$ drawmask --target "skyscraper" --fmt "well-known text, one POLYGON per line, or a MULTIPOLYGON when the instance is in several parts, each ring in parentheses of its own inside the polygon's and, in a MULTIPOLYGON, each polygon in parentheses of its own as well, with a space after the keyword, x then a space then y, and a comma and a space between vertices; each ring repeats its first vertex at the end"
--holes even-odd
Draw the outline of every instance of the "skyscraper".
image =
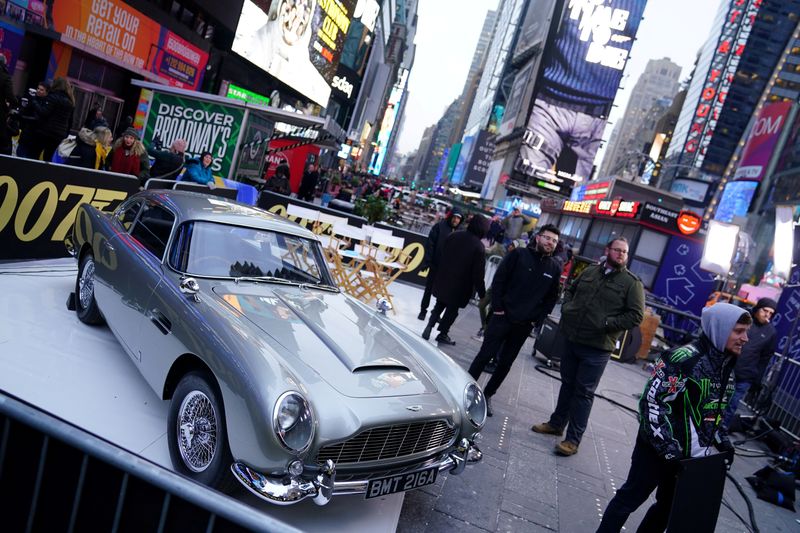
MULTIPOLYGON (((639 136, 647 132, 646 123, 652 121, 654 127, 656 118, 652 118, 652 110, 656 103, 665 99, 671 100, 678 92, 681 67, 667 58, 649 60, 644 72, 636 82, 622 118, 616 124, 599 173, 599 177, 621 176, 624 168, 642 161, 643 153, 646 144, 652 141, 652 136, 648 138, 639 136)), ((669 103, 665 107, 669 107, 669 103)))

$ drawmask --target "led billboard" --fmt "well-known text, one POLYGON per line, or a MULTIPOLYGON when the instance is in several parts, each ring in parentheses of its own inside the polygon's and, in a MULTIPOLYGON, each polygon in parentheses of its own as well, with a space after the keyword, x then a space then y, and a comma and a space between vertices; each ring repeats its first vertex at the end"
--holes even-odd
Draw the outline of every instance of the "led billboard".
POLYGON ((764 176, 765 171, 783 129, 788 114, 793 104, 792 102, 776 102, 765 106, 761 111, 749 134, 740 164, 735 173, 734 179, 761 180, 764 176))
POLYGON ((263 2, 245 0, 237 27, 232 50, 323 107, 327 106, 331 91, 331 84, 336 73, 345 37, 348 31, 356 0, 273 0, 267 9, 263 2))
POLYGON ((735 217, 742 217, 746 216, 751 202, 758 185, 757 181, 732 181, 727 183, 715 213, 714 219, 723 222, 732 222, 735 217))
POLYGON ((616 94, 647 0, 608 0, 601 2, 590 0, 564 1, 557 29, 546 45, 537 81, 534 103, 529 114, 521 148, 514 169, 515 175, 529 178, 537 187, 552 190, 569 190, 573 184, 591 176, 595 156, 600 145, 608 114, 616 94))

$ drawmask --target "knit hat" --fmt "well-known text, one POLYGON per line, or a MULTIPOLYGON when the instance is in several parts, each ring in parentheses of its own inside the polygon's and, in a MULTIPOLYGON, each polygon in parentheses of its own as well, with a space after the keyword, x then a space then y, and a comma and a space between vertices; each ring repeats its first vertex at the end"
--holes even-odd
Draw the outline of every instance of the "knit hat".
POLYGON ((127 127, 129 128, 125 129, 122 135, 123 137, 127 135, 133 136, 136 140, 140 140, 139 135, 137 131, 133 128, 131 127, 127 127))
POLYGON ((778 310, 777 309, 777 302, 769 297, 764 297, 759 299, 753 309, 754 315, 759 309, 764 308, 770 308, 774 311, 778 310))

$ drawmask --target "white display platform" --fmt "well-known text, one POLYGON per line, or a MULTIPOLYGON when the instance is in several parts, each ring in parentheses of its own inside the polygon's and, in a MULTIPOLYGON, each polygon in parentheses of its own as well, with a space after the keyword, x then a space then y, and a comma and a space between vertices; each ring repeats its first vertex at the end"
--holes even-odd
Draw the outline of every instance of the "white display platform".
MULTIPOLYGON (((67 297, 74 289, 77 268, 73 258, 9 263, 0 263, 0 389, 162 466, 171 468, 166 439, 166 422, 168 403, 160 400, 146 383, 107 327, 91 327, 80 323, 74 313, 66 308, 67 297)), ((360 496, 335 497, 327 506, 319 507, 309 501, 286 507, 275 506, 264 502, 242 489, 236 497, 265 513, 306 531, 395 531, 403 502, 402 493, 369 501, 360 496)), ((398 289, 417 299, 420 291, 413 287, 398 285, 398 289)), ((412 324, 413 317, 407 313, 397 316, 401 323, 412 324)), ((416 308, 409 300, 408 311, 416 308)))

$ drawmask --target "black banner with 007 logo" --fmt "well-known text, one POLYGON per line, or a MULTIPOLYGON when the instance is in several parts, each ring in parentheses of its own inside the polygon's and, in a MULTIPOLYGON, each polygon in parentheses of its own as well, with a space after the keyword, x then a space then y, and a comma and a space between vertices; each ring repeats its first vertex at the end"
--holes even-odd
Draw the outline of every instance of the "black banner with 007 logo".
POLYGON ((79 204, 88 203, 103 211, 112 211, 126 198, 139 190, 139 181, 136 177, 0 155, 0 260, 19 259, 42 259, 68 256, 63 241, 72 229, 79 204))

